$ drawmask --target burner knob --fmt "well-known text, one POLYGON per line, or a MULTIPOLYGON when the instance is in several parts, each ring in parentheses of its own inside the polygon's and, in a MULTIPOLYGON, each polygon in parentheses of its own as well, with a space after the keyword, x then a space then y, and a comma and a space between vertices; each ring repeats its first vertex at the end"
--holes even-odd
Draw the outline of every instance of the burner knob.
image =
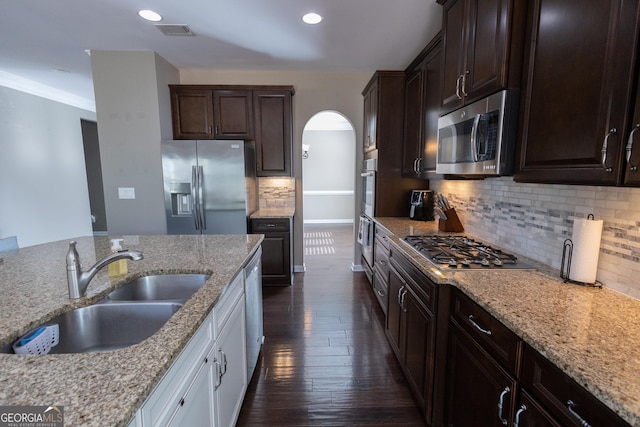
POLYGON ((499 259, 495 259, 493 262, 493 263, 495 266, 499 266, 499 267, 503 265, 503 262, 499 259))
POLYGON ((484 267, 490 266, 490 263, 488 259, 484 258, 480 261, 480 262, 482 266, 486 266, 484 267))
POLYGON ((450 259, 448 265, 451 268, 457 268, 457 263, 454 259, 450 259))
POLYGON ((468 259, 463 259, 461 262, 462 266, 465 267, 469 268, 470 267, 470 263, 468 259))

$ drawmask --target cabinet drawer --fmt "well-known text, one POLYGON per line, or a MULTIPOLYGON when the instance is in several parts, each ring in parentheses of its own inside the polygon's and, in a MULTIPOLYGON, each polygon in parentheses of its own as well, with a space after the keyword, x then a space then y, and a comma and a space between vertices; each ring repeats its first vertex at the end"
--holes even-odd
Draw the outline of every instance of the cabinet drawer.
POLYGON ((379 270, 382 277, 386 281, 388 281, 389 269, 389 252, 388 248, 386 248, 376 239, 375 243, 374 256, 374 268, 379 270))
POLYGON ((451 315, 453 320, 469 333, 477 343, 496 359, 510 373, 518 378, 518 363, 522 349, 522 343, 521 339, 486 311, 462 293, 458 291, 454 295, 452 303, 452 310, 451 315))
POLYGON ((383 248, 387 251, 387 255, 389 251, 389 241, 388 243, 389 236, 387 232, 378 225, 376 223, 375 230, 375 242, 381 244, 383 248))
POLYGON ((630 426, 628 424, 576 382, 569 377, 540 354, 527 345, 524 350, 524 357, 522 377, 522 384, 551 414, 559 420, 562 425, 573 426, 630 426))
POLYGON ((214 321, 216 329, 215 328, 216 337, 222 329, 229 318, 235 305, 237 300, 243 296, 244 289, 243 276, 241 271, 233 280, 231 283, 226 286, 223 292, 220 296, 214 307, 214 321))
POLYGON ((376 269, 374 270, 373 285, 373 290, 374 294, 380 305, 382 310, 386 316, 388 305, 388 286, 387 281, 381 277, 380 272, 376 269))
POLYGON ((289 223, 290 223, 289 219, 251 219, 251 229, 252 233, 261 233, 276 232, 289 231, 290 229, 289 223))
POLYGON ((400 254, 391 249, 390 252, 390 263, 406 280, 416 294, 419 299, 432 314, 436 313, 437 299, 437 285, 430 280, 419 270, 414 266, 400 254))

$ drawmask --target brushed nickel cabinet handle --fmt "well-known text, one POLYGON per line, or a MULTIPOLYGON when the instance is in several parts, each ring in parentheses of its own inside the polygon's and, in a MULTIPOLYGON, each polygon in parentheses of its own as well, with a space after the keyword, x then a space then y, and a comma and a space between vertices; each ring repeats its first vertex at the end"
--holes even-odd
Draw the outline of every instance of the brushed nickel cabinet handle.
POLYGON ((637 171, 638 167, 637 166, 630 163, 632 152, 635 132, 639 130, 640 128, 640 123, 638 123, 630 133, 626 147, 626 160, 629 166, 629 169, 634 172, 637 171))
POLYGON ((468 94, 465 89, 466 89, 466 76, 471 73, 470 72, 469 70, 466 70, 464 74, 460 77, 462 77, 461 88, 461 92, 463 96, 468 96, 468 94))
POLYGON ((522 404, 518 410, 515 416, 515 419, 513 427, 519 427, 520 418, 523 413, 527 410, 527 408, 525 404, 522 404))
POLYGON ((569 411, 575 418, 582 427, 591 427, 591 425, 574 410, 575 406, 576 406, 574 402, 572 400, 568 400, 567 403, 567 408, 569 411))
POLYGON ((609 173, 614 169, 606 164, 608 147, 608 141, 611 136, 617 133, 617 129, 615 128, 611 128, 605 137, 603 143, 601 151, 602 158, 601 159, 601 163, 606 172, 609 173))
POLYGON ((463 77, 463 76, 461 73, 456 80, 456 95, 458 99, 462 99, 462 96, 460 92, 460 84, 463 77))
POLYGON ((482 328, 475 320, 474 316, 473 315, 469 315, 468 318, 469 322, 478 330, 483 333, 490 336, 492 335, 492 331, 491 330, 482 328))
POLYGON ((511 390, 509 386, 506 386, 501 393, 499 398, 498 407, 498 414, 499 418, 502 423, 502 424, 506 426, 508 424, 508 420, 503 418, 503 414, 502 416, 503 410, 504 398, 511 390))

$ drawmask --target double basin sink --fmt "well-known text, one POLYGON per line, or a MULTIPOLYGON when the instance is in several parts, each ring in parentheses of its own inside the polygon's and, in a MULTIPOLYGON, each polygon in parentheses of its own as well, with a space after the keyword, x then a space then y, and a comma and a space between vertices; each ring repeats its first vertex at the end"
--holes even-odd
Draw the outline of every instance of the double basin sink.
POLYGON ((105 298, 90 306, 75 309, 59 315, 48 321, 45 325, 59 324, 59 343, 50 350, 49 354, 99 352, 124 348, 140 342, 157 332, 206 281, 210 275, 200 274, 169 274, 146 276, 134 279, 108 294, 105 298))

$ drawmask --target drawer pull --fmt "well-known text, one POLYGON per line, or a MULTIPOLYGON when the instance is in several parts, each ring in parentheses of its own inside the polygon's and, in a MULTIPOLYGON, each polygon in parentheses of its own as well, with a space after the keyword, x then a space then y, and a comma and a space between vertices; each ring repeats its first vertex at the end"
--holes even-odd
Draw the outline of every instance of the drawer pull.
POLYGON ((473 315, 469 315, 468 318, 469 322, 478 330, 483 333, 490 336, 492 335, 492 331, 491 330, 482 328, 478 323, 477 324, 473 315))
POLYGON ((502 424, 506 426, 508 424, 508 420, 503 418, 503 407, 504 399, 505 395, 509 393, 511 390, 509 386, 506 386, 500 395, 498 405, 499 412, 498 413, 499 418, 502 423, 502 424))
POLYGON ((590 427, 592 426, 573 409, 577 406, 575 404, 572 400, 568 400, 567 403, 567 408, 571 414, 575 417, 579 424, 583 427, 590 427))
POLYGON ((382 290, 378 290, 376 291, 377 293, 380 297, 384 297, 385 296, 384 292, 380 291, 382 290))
POLYGON ((386 266, 387 264, 388 263, 384 260, 379 260, 379 264, 383 266, 386 266))
POLYGON ((515 416, 514 426, 512 427, 519 427, 520 418, 523 413, 527 410, 527 408, 525 404, 522 404, 520 408, 518 410, 515 416))

